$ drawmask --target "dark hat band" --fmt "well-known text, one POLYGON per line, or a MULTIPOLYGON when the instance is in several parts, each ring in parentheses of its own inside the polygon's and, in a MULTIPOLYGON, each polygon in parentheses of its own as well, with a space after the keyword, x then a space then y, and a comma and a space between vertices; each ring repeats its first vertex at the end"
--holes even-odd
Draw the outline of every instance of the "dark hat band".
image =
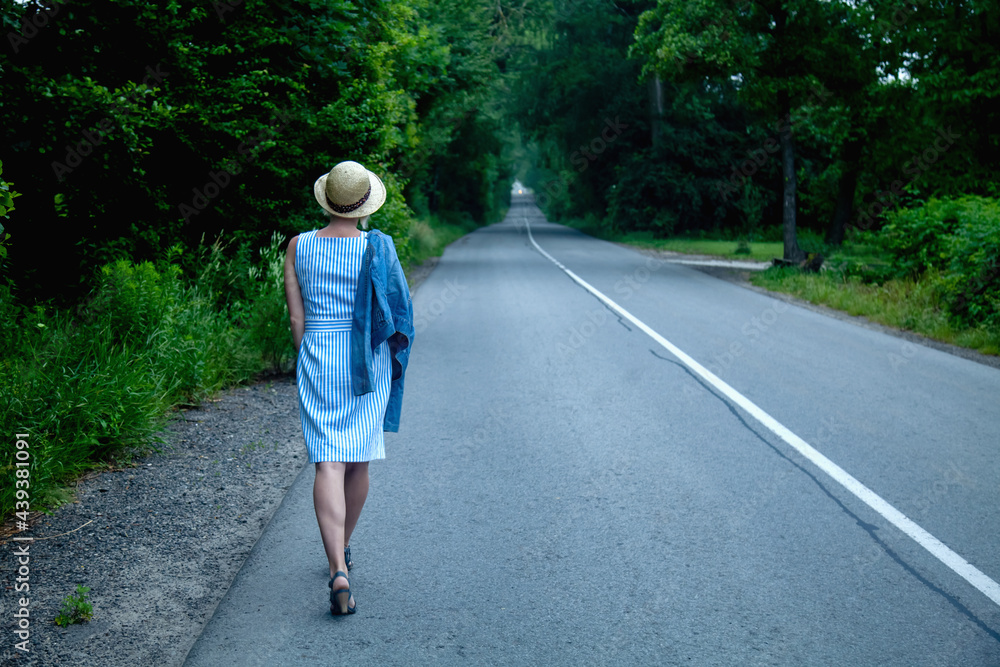
POLYGON ((370 184, 368 190, 365 194, 359 201, 351 205, 340 205, 333 203, 326 195, 327 204, 334 210, 339 213, 349 213, 361 207, 368 199, 372 189, 370 184))

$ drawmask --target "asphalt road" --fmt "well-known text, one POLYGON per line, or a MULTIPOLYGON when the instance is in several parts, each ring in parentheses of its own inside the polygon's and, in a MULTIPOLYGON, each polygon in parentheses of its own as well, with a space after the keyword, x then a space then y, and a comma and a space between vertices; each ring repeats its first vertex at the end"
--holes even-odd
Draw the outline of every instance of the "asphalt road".
POLYGON ((699 378, 644 332, 616 315, 531 246, 525 223, 546 252, 696 360, 995 581, 1000 579, 1000 371, 782 302, 675 264, 671 265, 544 221, 535 207, 517 200, 505 222, 476 231, 452 245, 414 298, 418 332, 407 375, 401 432, 386 435, 387 460, 372 464, 372 491, 352 544, 357 615, 334 619, 328 612, 327 568, 311 502, 312 469, 304 468, 190 654, 187 665, 605 665, 1000 665, 1000 606, 699 378))

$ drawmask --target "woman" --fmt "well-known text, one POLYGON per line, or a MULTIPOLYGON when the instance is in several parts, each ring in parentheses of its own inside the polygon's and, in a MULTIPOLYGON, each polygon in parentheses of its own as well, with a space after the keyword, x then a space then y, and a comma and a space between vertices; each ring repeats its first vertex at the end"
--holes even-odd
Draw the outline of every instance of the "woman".
POLYGON ((356 606, 346 571, 352 568, 349 543, 369 489, 368 461, 384 458, 383 430, 397 431, 405 368, 413 335, 411 298, 391 238, 377 231, 360 231, 357 223, 367 230, 367 218, 384 204, 387 192, 380 178, 356 162, 340 163, 314 183, 314 196, 329 216, 329 224, 323 229, 306 232, 290 239, 285 262, 285 287, 294 344, 298 354, 297 375, 303 436, 316 471, 313 495, 316 514, 329 565, 331 614, 355 614, 356 606))

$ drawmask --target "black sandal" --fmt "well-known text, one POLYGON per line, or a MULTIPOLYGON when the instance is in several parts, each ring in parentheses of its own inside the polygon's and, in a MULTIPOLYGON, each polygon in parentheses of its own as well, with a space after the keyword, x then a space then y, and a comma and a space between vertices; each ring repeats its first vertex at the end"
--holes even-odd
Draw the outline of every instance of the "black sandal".
POLYGON ((353 567, 353 563, 351 559, 351 554, 349 545, 344 550, 345 560, 346 566, 349 572, 353 567))
POLYGON ((356 602, 354 606, 348 606, 351 598, 351 593, 348 580, 348 588, 333 590, 333 583, 336 578, 341 576, 347 580, 347 574, 341 571, 337 571, 334 576, 329 582, 327 586, 331 589, 330 598, 332 615, 341 615, 354 614, 356 611, 356 602))

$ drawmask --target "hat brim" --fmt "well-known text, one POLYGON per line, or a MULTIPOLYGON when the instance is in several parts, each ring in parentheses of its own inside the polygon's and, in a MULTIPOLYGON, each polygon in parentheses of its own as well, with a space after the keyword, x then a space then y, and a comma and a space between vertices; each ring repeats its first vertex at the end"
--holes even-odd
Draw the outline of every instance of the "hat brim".
POLYGON ((366 170, 370 179, 371 191, 369 197, 363 205, 349 213, 340 213, 332 209, 327 201, 325 184, 329 174, 325 173, 317 179, 314 185, 314 196, 321 207, 328 213, 335 216, 345 218, 359 218, 370 215, 378 210, 384 203, 386 199, 386 189, 380 178, 372 172, 366 170))

